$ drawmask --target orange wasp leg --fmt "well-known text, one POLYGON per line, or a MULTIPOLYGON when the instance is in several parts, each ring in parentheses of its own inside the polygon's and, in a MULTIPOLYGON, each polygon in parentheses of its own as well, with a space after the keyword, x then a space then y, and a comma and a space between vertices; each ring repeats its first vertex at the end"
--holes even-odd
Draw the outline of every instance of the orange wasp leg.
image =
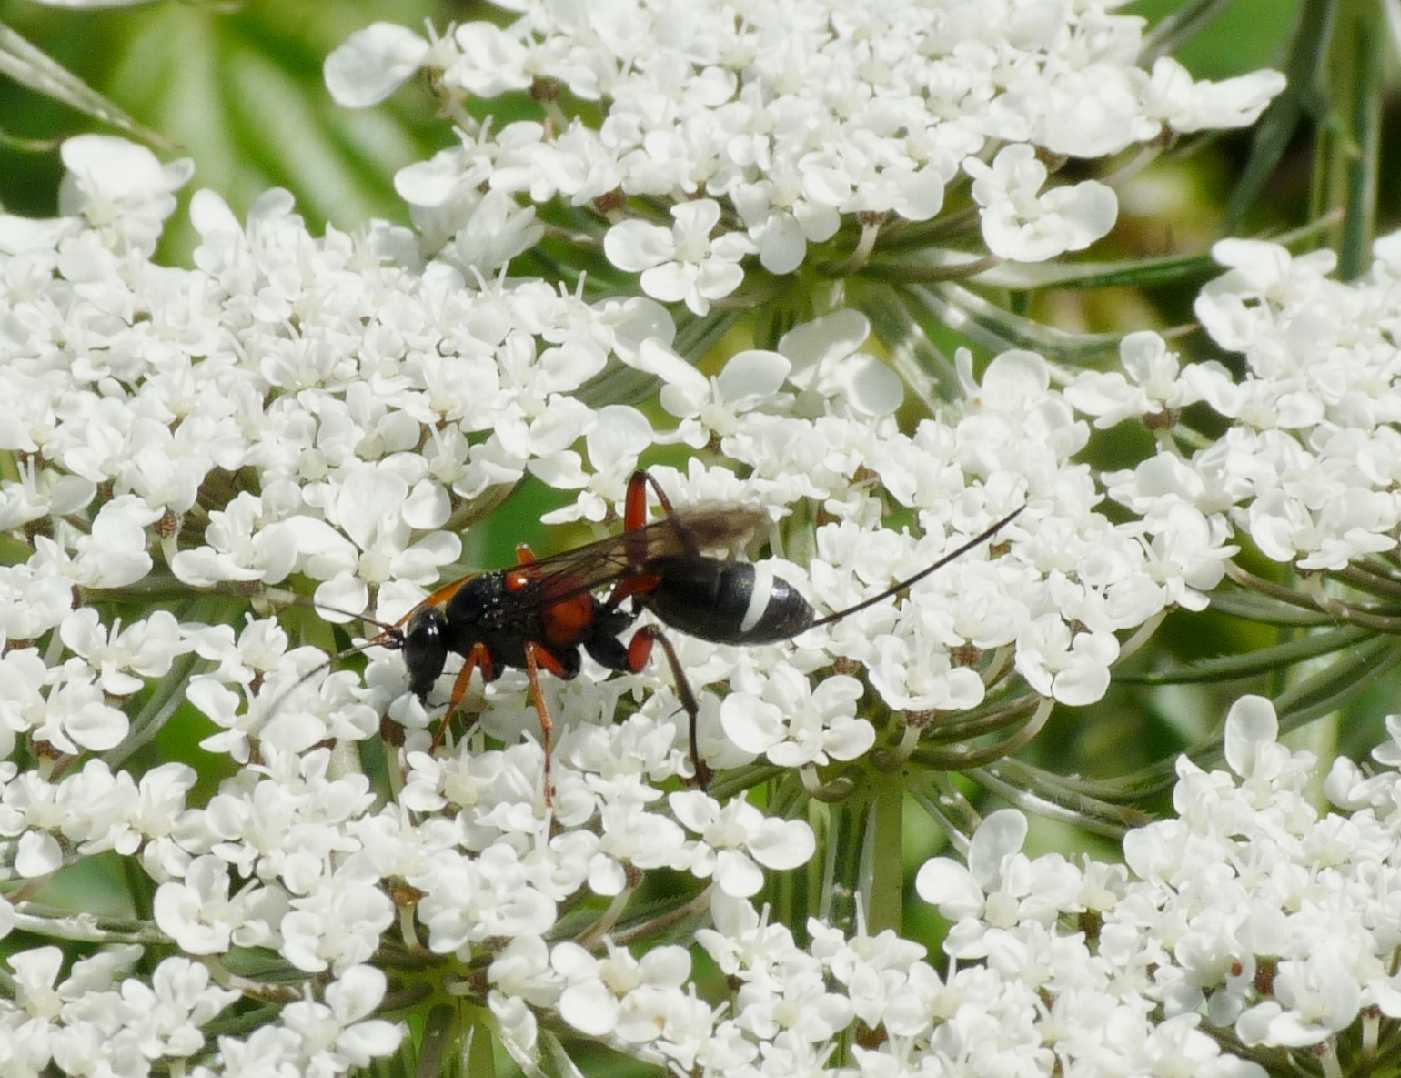
MULTIPOLYGON (((667 520, 671 522, 688 555, 697 556, 699 552, 694 536, 681 524, 667 495, 654 478, 643 469, 638 469, 631 476, 628 483, 625 500, 624 527, 627 532, 638 531, 648 524, 647 499, 647 487, 652 489, 667 520)), ((629 545, 629 561, 638 568, 646 559, 645 542, 629 545)))
POLYGON ((539 673, 542 668, 561 678, 565 675, 564 669, 556 657, 544 646, 533 641, 527 641, 525 645, 526 664, 530 697, 539 717, 543 752, 544 796, 546 807, 552 807, 554 792, 551 773, 551 761, 553 734, 553 722, 541 688, 539 673))
POLYGON ((485 683, 491 681, 494 672, 492 659, 489 650, 480 642, 473 646, 455 680, 447 708, 442 716, 430 747, 430 753, 435 752, 443 740, 451 718, 459 709, 468 690, 473 672, 480 669, 485 683))
POLYGON ((637 673, 644 669, 650 658, 654 644, 660 644, 668 661, 678 696, 689 720, 690 754, 695 774, 694 781, 702 790, 708 786, 714 774, 702 758, 698 742, 699 705, 672 643, 659 629, 651 625, 640 628, 628 644, 628 664, 633 673, 637 673))

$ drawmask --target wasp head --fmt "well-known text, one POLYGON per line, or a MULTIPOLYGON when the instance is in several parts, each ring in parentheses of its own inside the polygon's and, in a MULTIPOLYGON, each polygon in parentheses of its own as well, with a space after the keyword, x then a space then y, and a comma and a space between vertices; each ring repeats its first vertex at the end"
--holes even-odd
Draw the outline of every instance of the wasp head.
POLYGON ((413 615, 403 633, 401 645, 410 682, 410 690, 424 703, 445 665, 448 649, 446 635, 446 617, 441 609, 428 605, 413 615))

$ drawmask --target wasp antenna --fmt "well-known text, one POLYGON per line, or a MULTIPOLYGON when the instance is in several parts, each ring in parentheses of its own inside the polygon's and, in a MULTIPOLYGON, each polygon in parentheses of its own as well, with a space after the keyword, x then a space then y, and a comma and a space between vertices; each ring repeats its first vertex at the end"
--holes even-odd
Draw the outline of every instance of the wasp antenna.
POLYGON ((380 620, 361 613, 357 613, 311 599, 311 608, 334 612, 361 621, 379 628, 385 632, 396 632, 397 626, 380 620))
POLYGON ((384 633, 364 643, 349 647, 329 656, 324 660, 305 672, 290 685, 283 689, 272 702, 269 709, 274 709, 280 705, 283 699, 295 691, 320 672, 349 656, 366 651, 373 647, 383 646, 384 633))
POLYGON ((992 525, 984 531, 915 574, 856 604, 812 622, 807 628, 813 628, 835 622, 884 600, 913 585, 994 536, 1026 508, 1024 504, 992 525))
POLYGON ((365 614, 332 605, 318 600, 281 589, 267 589, 264 594, 267 600, 273 603, 310 609, 314 611, 323 610, 332 612, 373 625, 385 632, 395 632, 399 626, 375 618, 365 614))

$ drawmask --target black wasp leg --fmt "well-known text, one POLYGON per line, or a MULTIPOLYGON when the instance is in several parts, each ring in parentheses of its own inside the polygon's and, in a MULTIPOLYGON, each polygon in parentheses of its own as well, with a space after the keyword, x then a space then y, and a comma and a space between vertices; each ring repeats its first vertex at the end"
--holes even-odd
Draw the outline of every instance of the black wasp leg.
POLYGON ((695 774, 694 783, 702 789, 707 788, 713 776, 713 772, 704 761, 699 750, 698 733, 699 704, 672 643, 659 629, 651 625, 640 628, 628 645, 629 666, 634 673, 640 672, 649 660, 653 644, 660 644, 667 658, 678 696, 689 720, 689 732, 690 754, 695 774))

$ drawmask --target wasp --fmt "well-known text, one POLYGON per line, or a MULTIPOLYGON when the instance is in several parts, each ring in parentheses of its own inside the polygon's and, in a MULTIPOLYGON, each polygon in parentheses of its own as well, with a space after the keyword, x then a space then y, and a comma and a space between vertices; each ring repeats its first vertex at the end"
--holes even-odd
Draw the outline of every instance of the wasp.
POLYGON ((425 704, 451 653, 463 656, 434 745, 465 697, 474 672, 490 683, 507 667, 526 670, 531 702, 540 719, 547 804, 551 797, 550 768, 553 722, 539 682, 542 670, 565 680, 577 676, 584 651, 609 671, 637 673, 646 668, 657 645, 664 653, 689 724, 689 751, 697 785, 706 786, 711 776, 696 739, 699 705, 674 646, 659 626, 650 623, 632 629, 643 611, 650 611, 661 624, 682 633, 725 645, 756 645, 791 639, 810 629, 831 623, 892 597, 993 536, 1020 513, 1024 505, 919 572, 848 608, 820 617, 792 584, 746 561, 703 552, 733 546, 767 518, 761 510, 732 505, 676 510, 651 474, 639 469, 631 477, 626 491, 623 532, 540 560, 524 545, 517 548, 517 566, 465 576, 434 591, 393 624, 377 623, 383 631, 356 650, 377 646, 403 651, 411 691, 425 704), (648 521, 648 490, 656 495, 663 517, 648 521))

